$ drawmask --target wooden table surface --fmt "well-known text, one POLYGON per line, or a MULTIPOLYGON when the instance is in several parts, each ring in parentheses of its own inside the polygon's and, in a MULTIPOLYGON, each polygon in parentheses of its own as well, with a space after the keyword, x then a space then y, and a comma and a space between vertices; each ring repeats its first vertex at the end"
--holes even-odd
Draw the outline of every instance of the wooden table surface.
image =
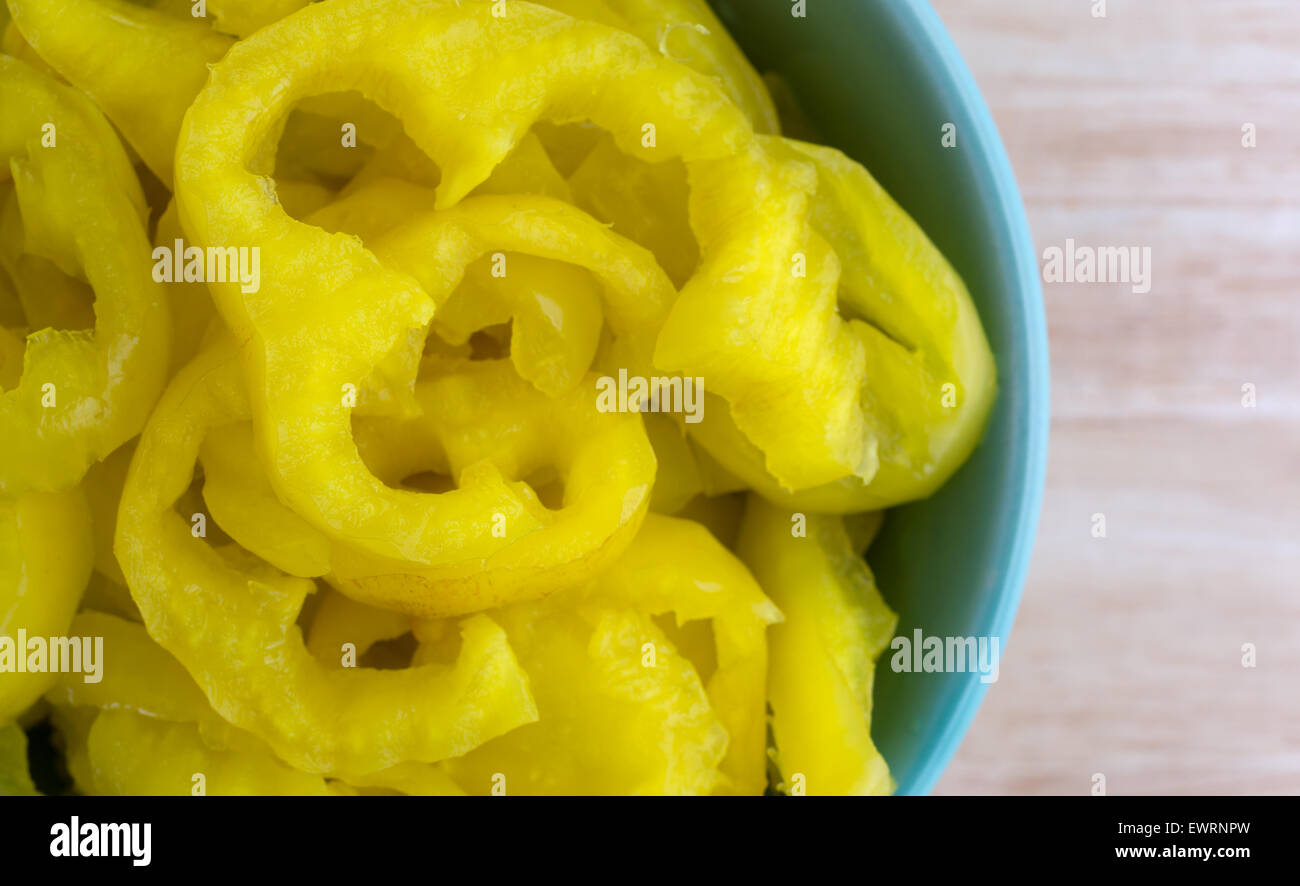
POLYGON ((1049 284, 1044 289, 1052 351, 1053 415, 1047 487, 1035 556, 1001 672, 936 793, 1089 793, 1095 772, 1105 775, 1107 794, 1300 792, 1300 0, 1109 0, 1104 18, 1093 18, 1094 0, 933 0, 981 86, 1002 134, 1021 187, 1038 252, 1072 238, 1080 245, 1151 247, 1152 287, 1143 295, 1126 285, 1049 284), (1093 538, 1094 514, 1104 514, 1106 538, 1093 538), (1253 123, 1257 147, 1243 147, 1244 125, 1253 123), (1243 667, 1243 644, 1255 648, 1256 667, 1243 667), (1243 406, 1243 385, 1254 385, 1255 407, 1243 406))

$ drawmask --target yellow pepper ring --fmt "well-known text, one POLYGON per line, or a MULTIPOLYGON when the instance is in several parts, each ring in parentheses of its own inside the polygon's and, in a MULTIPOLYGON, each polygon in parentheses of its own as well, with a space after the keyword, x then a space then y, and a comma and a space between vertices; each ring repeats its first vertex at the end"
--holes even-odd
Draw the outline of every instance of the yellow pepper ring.
POLYGON ((185 110, 207 77, 207 65, 220 59, 232 43, 231 39, 215 32, 201 19, 174 16, 124 0, 8 0, 16 26, 41 59, 96 102, 159 179, 170 188, 172 180, 175 137, 185 110))
POLYGON ((591 271, 604 290, 604 316, 623 346, 619 354, 640 371, 649 373, 654 340, 675 294, 672 284, 649 251, 620 236, 586 214, 561 201, 538 195, 470 197, 451 209, 423 214, 390 231, 373 245, 379 259, 412 275, 441 309, 472 262, 490 253, 517 253, 576 266, 591 271))
MULTIPOLYGON (((439 527, 452 549, 428 564, 378 558, 351 544, 336 543, 331 554, 332 578, 340 590, 361 601, 423 617, 458 615, 543 596, 592 578, 621 553, 642 524, 654 475, 655 458, 638 414, 600 414, 593 398, 594 381, 557 398, 546 397, 518 377, 508 361, 469 361, 446 374, 419 382, 415 393, 425 413, 414 421, 372 417, 357 421, 358 444, 384 463, 376 467, 389 483, 422 471, 441 469, 457 479, 463 493, 489 484, 516 490, 519 513, 441 508, 439 527), (528 487, 510 482, 553 468, 564 488, 562 505, 555 510, 544 509, 528 487)), ((429 498, 446 498, 455 493, 423 494, 429 498)))
POLYGON ((182 663, 223 719, 264 739, 281 759, 306 772, 370 773, 406 761, 429 762, 462 754, 486 740, 537 718, 526 680, 501 631, 485 618, 462 623, 462 650, 454 666, 433 665, 393 671, 324 668, 307 650, 295 621, 313 582, 233 562, 191 534, 191 524, 172 508, 190 484, 201 443, 208 429, 248 418, 248 406, 234 348, 223 346, 206 350, 173 379, 143 433, 124 488, 114 549, 151 636, 182 663))
POLYGON ((75 485, 89 467, 139 431, 160 390, 168 361, 169 313, 162 289, 151 277, 150 247, 144 226, 145 203, 136 175, 112 128, 86 97, 16 60, 0 56, 0 102, 6 110, 0 129, 0 157, 7 159, 23 215, 28 250, 44 256, 70 276, 83 271, 96 295, 94 332, 41 330, 28 337, 23 372, 17 387, 0 395, 0 497, 15 497, 29 490, 56 491, 75 485))
POLYGON ((622 606, 657 615, 671 610, 679 624, 708 618, 712 623, 714 669, 707 682, 708 695, 728 733, 728 747, 721 768, 730 792, 753 794, 762 792, 766 772, 766 685, 768 666, 766 628, 783 620, 781 613, 765 595, 743 563, 700 524, 651 513, 625 555, 586 589, 585 601, 622 606))
POLYGON ((18 643, 21 630, 29 637, 47 638, 65 635, 93 566, 90 513, 82 491, 76 488, 56 493, 30 493, 12 502, 0 500, 0 635, 13 643, 9 651, 16 659, 3 662, 3 676, 0 680, 0 724, 18 715, 38 699, 55 679, 44 667, 38 670, 27 668, 28 650, 18 643))

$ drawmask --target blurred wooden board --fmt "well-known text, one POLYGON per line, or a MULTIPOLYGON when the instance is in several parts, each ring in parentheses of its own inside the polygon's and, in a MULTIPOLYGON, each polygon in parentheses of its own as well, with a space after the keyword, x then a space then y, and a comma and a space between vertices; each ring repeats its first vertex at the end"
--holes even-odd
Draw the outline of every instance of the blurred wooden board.
POLYGON ((997 120, 1021 186, 1039 255, 1052 245, 1149 246, 1152 251, 1152 291, 1136 295, 1128 285, 1049 284, 1044 287, 1051 341, 1054 413, 1047 489, 1035 558, 1001 672, 936 793, 1088 793, 1094 772, 1105 773, 1108 793, 1300 793, 1300 3, 1288 0, 1108 0, 1106 18, 1092 17, 1093 0, 932 0, 966 58, 997 120), (1107 538, 1092 538, 1093 514, 1105 514, 1107 538), (1256 644, 1257 667, 1242 667, 1244 643, 1256 644), (1256 408, 1242 407, 1242 385, 1255 385, 1256 408), (1241 145, 1245 123, 1256 126, 1256 148, 1241 145))

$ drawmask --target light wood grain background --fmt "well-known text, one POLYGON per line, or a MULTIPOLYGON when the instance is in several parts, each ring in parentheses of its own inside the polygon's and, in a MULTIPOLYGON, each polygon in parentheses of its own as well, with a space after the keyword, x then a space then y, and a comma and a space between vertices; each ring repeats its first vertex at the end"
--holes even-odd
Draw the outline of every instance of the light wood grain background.
POLYGON ((1087 793, 1099 771, 1110 794, 1191 793, 1300 793, 1300 0, 1109 0, 1105 18, 1092 17, 1093 0, 932 0, 976 76, 1002 133, 1023 193, 1038 252, 1072 237, 1080 244, 1151 247, 1153 289, 1141 296, 1125 285, 1045 285, 1044 292, 1051 340, 1054 414, 1046 494, 1036 553, 1001 673, 936 793, 1087 793), (1244 643, 1256 644, 1257 667, 1242 667, 1244 643), (1091 537, 1095 513, 1105 514, 1107 538, 1091 537), (1242 126, 1256 126, 1257 148, 1242 147, 1242 126), (1255 385, 1257 407, 1242 407, 1242 385, 1255 385))

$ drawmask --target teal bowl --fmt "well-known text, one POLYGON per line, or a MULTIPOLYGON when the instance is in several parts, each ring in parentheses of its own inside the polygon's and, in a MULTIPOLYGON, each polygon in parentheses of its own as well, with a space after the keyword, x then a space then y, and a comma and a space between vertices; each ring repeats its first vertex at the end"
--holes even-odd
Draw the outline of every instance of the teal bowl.
MULTIPOLYGON (((899 636, 997 637, 1004 656, 1034 542, 1044 481, 1050 411, 1048 345, 1036 256, 1018 189, 996 127, 969 71, 934 10, 923 0, 806 0, 806 18, 792 17, 793 0, 712 0, 716 11, 760 71, 780 73, 820 138, 863 163, 921 225, 962 275, 978 308, 998 364, 999 393, 984 438, 967 464, 933 498, 892 510, 868 557, 884 596, 899 613, 899 636), (956 147, 944 147, 940 139, 946 123, 955 124, 956 147)), ((928 794, 956 750, 989 686, 975 673, 896 673, 889 667, 888 649, 877 668, 872 734, 896 777, 899 794, 928 794)))

